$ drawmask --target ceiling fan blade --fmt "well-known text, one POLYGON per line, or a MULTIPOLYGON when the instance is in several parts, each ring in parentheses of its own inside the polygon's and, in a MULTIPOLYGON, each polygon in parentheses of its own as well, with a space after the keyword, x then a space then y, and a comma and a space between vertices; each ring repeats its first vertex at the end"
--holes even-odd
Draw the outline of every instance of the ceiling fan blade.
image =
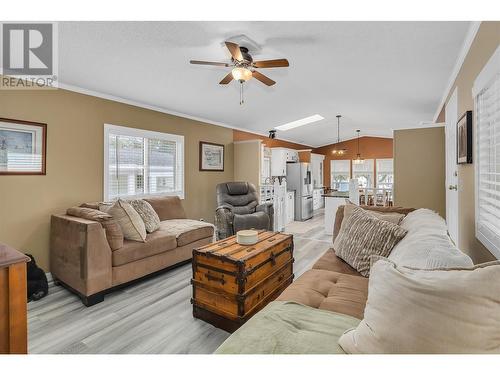
POLYGON ((233 79, 232 72, 229 73, 218 83, 224 85, 230 83, 233 79))
POLYGON ((244 60, 242 55, 240 49, 239 45, 235 43, 229 42, 226 41, 225 44, 232 56, 235 60, 242 61, 244 60))
POLYGON ((269 68, 284 67, 288 67, 289 63, 287 59, 276 59, 272 60, 255 61, 252 65, 258 68, 269 68))
POLYGON ((213 62, 194 60, 190 60, 191 65, 192 64, 203 65, 210 65, 217 66, 228 67, 231 65, 227 63, 217 62, 213 62))
POLYGON ((252 74, 253 77, 260 81, 268 86, 271 86, 277 83, 268 77, 257 71, 253 71, 252 74))

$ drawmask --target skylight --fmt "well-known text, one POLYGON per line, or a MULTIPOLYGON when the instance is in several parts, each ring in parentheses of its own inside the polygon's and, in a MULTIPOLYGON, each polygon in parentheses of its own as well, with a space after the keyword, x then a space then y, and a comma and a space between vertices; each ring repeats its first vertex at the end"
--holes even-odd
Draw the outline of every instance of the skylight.
POLYGON ((289 130, 295 128, 302 126, 319 121, 324 119, 325 118, 318 114, 315 114, 315 115, 291 122, 275 127, 275 129, 283 131, 289 130))

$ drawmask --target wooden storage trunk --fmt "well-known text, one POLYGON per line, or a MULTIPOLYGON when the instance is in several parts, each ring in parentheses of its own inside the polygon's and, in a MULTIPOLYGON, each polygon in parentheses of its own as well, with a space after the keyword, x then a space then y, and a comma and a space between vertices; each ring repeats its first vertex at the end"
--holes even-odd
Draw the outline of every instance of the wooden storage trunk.
POLYGON ((259 241, 254 245, 238 245, 235 236, 193 250, 193 276, 192 280, 193 290, 193 316, 206 321, 229 332, 234 331, 268 303, 276 298, 293 281, 293 236, 281 233, 261 231, 259 235, 259 241))

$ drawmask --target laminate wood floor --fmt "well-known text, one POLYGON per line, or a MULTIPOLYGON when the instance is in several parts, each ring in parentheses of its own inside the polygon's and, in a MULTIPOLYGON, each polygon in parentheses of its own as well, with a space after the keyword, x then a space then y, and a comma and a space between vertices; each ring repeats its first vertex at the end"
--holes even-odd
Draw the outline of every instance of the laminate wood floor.
MULTIPOLYGON (((190 281, 192 271, 191 265, 187 264, 122 290, 106 295, 103 302, 91 307, 85 307, 77 297, 62 287, 49 282, 49 295, 41 300, 28 303, 29 353, 113 354, 169 353, 173 354, 204 353, 212 353, 230 334, 200 320, 193 318, 190 300, 192 291, 190 281)), ((332 237, 325 234, 323 228, 323 214, 320 210, 307 224, 311 229, 303 233, 294 233, 294 272, 296 278, 311 267, 314 262, 330 247, 332 237)), ((293 223, 290 228, 296 227, 298 223, 293 223)))

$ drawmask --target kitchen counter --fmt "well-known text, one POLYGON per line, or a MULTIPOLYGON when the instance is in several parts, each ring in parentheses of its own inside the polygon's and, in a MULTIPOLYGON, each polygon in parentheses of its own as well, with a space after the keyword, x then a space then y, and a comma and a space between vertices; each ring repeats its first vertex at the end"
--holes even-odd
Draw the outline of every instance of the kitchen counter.
POLYGON ((346 192, 332 192, 321 195, 326 198, 349 198, 349 193, 348 191, 346 192))

